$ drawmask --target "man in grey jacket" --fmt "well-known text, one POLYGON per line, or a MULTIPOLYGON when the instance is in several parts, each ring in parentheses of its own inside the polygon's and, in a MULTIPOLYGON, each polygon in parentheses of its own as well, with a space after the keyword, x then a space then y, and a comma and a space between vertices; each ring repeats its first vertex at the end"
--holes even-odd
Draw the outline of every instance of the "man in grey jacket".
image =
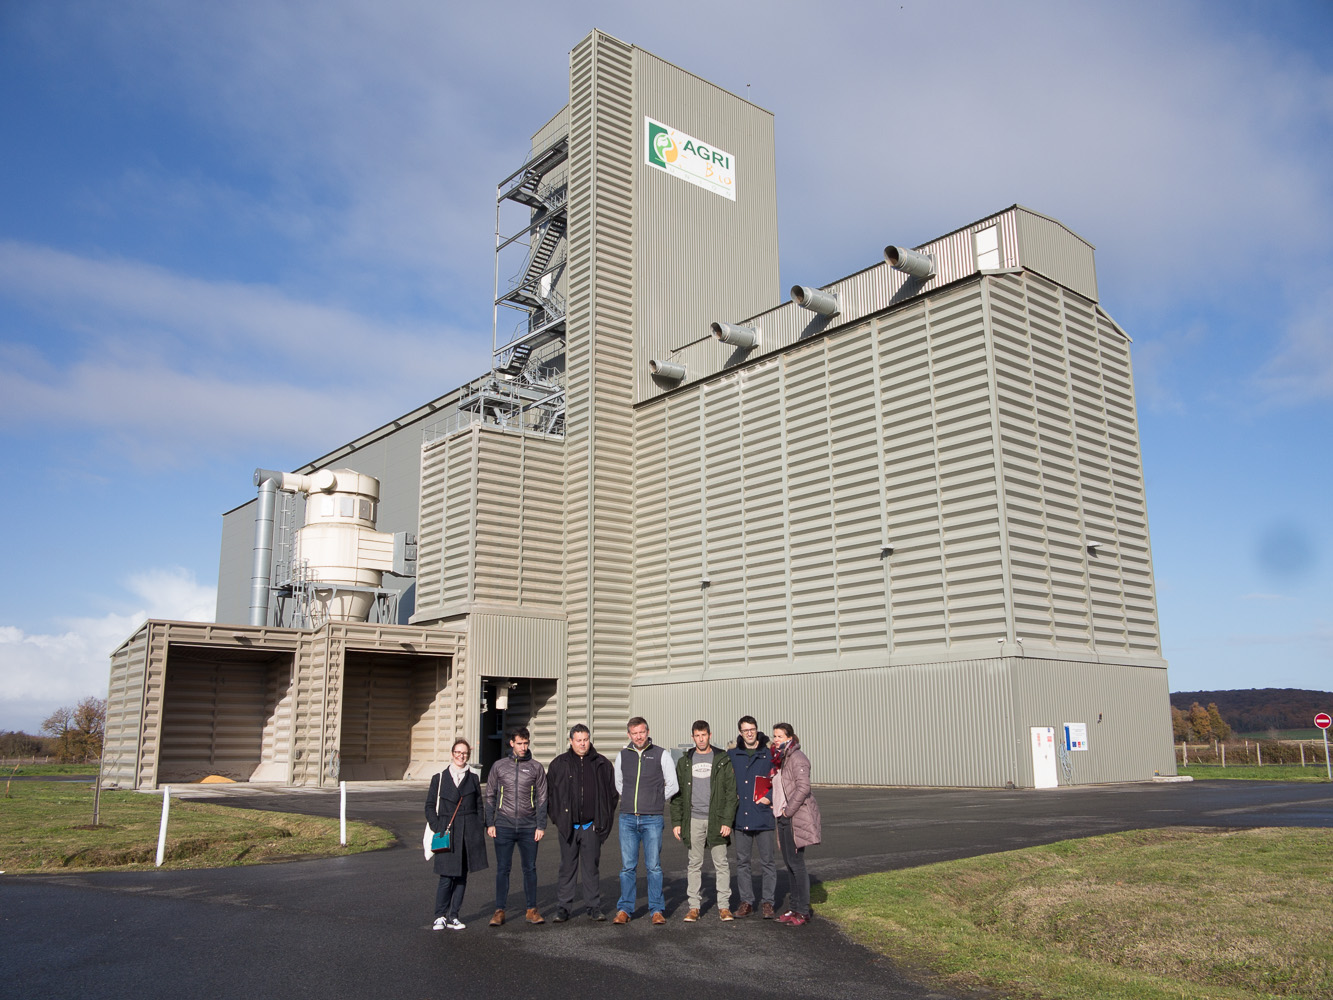
POLYGON ((547 822, 547 788, 544 768, 531 756, 529 731, 524 727, 512 731, 509 738, 510 754, 492 766, 486 781, 485 811, 488 835, 495 840, 496 868, 496 903, 490 926, 497 927, 504 924, 514 846, 519 849, 523 875, 527 923, 540 924, 546 922, 536 907, 537 874, 536 869, 537 846, 544 835, 547 822))

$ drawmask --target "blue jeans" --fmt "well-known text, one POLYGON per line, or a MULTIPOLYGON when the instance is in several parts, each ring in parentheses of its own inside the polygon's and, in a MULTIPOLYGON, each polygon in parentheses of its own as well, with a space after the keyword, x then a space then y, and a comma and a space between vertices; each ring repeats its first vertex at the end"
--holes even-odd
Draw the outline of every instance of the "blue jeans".
POLYGON ((523 830, 497 825, 494 841, 496 858, 496 897, 495 908, 501 910, 506 909, 514 845, 519 849, 523 878, 526 907, 531 909, 536 907, 537 880, 536 861, 538 844, 534 837, 535 829, 523 830))
POLYGON ((617 905, 618 910, 632 915, 635 907, 638 858, 641 843, 647 875, 649 909, 651 913, 664 912, 663 874, 660 863, 660 854, 663 832, 663 819, 661 815, 644 815, 621 813, 618 828, 622 859, 622 869, 620 875, 620 898, 617 905))

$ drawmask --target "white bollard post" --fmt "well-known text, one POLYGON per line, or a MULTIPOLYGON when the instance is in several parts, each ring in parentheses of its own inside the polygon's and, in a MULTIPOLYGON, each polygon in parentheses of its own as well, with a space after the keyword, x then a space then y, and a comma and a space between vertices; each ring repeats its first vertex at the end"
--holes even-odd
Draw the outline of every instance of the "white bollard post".
POLYGON ((1304 744, 1303 740, 1299 743, 1301 758, 1301 766, 1304 767, 1305 765, 1304 744))
POLYGON ((158 868, 163 864, 165 851, 166 836, 168 825, 169 801, 169 785, 163 785, 163 801, 155 864, 158 868))
POLYGON ((1226 766, 1226 762, 1225 758, 1226 752, 1226 747, 1225 743, 1221 743, 1221 764, 1224 769, 1226 766))
POLYGON ((1256 741, 1257 765, 1261 767, 1262 765, 1262 748, 1260 743, 1256 741))
POLYGON ((346 780, 340 780, 340 844, 345 847, 347 843, 346 820, 346 780))

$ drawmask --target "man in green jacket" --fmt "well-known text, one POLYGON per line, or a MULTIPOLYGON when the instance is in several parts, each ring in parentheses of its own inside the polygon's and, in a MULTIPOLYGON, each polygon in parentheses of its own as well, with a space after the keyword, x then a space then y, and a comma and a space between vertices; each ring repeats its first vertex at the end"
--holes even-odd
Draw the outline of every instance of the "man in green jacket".
POLYGON ((687 905, 686 922, 697 921, 701 908, 702 874, 705 851, 710 853, 715 871, 717 904, 720 920, 732 921, 728 844, 738 804, 735 775, 729 754, 711 747, 711 731, 708 722, 700 720, 692 725, 692 735, 695 746, 684 754, 677 763, 678 792, 670 799, 674 835, 688 849, 687 905))

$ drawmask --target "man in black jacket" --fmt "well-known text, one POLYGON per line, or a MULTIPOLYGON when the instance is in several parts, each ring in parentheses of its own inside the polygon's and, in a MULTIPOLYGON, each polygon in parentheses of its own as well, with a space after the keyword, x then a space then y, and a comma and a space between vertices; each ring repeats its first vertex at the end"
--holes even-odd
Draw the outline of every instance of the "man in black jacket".
POLYGON ((615 776, 613 763, 592 746, 589 728, 582 723, 572 726, 569 735, 570 749, 553 760, 547 771, 548 812, 559 833, 561 856, 557 893, 557 908, 553 921, 560 922, 567 920, 574 905, 576 880, 582 882, 582 893, 589 917, 597 921, 604 921, 599 888, 599 867, 601 846, 610 834, 619 798, 615 788, 615 776))

